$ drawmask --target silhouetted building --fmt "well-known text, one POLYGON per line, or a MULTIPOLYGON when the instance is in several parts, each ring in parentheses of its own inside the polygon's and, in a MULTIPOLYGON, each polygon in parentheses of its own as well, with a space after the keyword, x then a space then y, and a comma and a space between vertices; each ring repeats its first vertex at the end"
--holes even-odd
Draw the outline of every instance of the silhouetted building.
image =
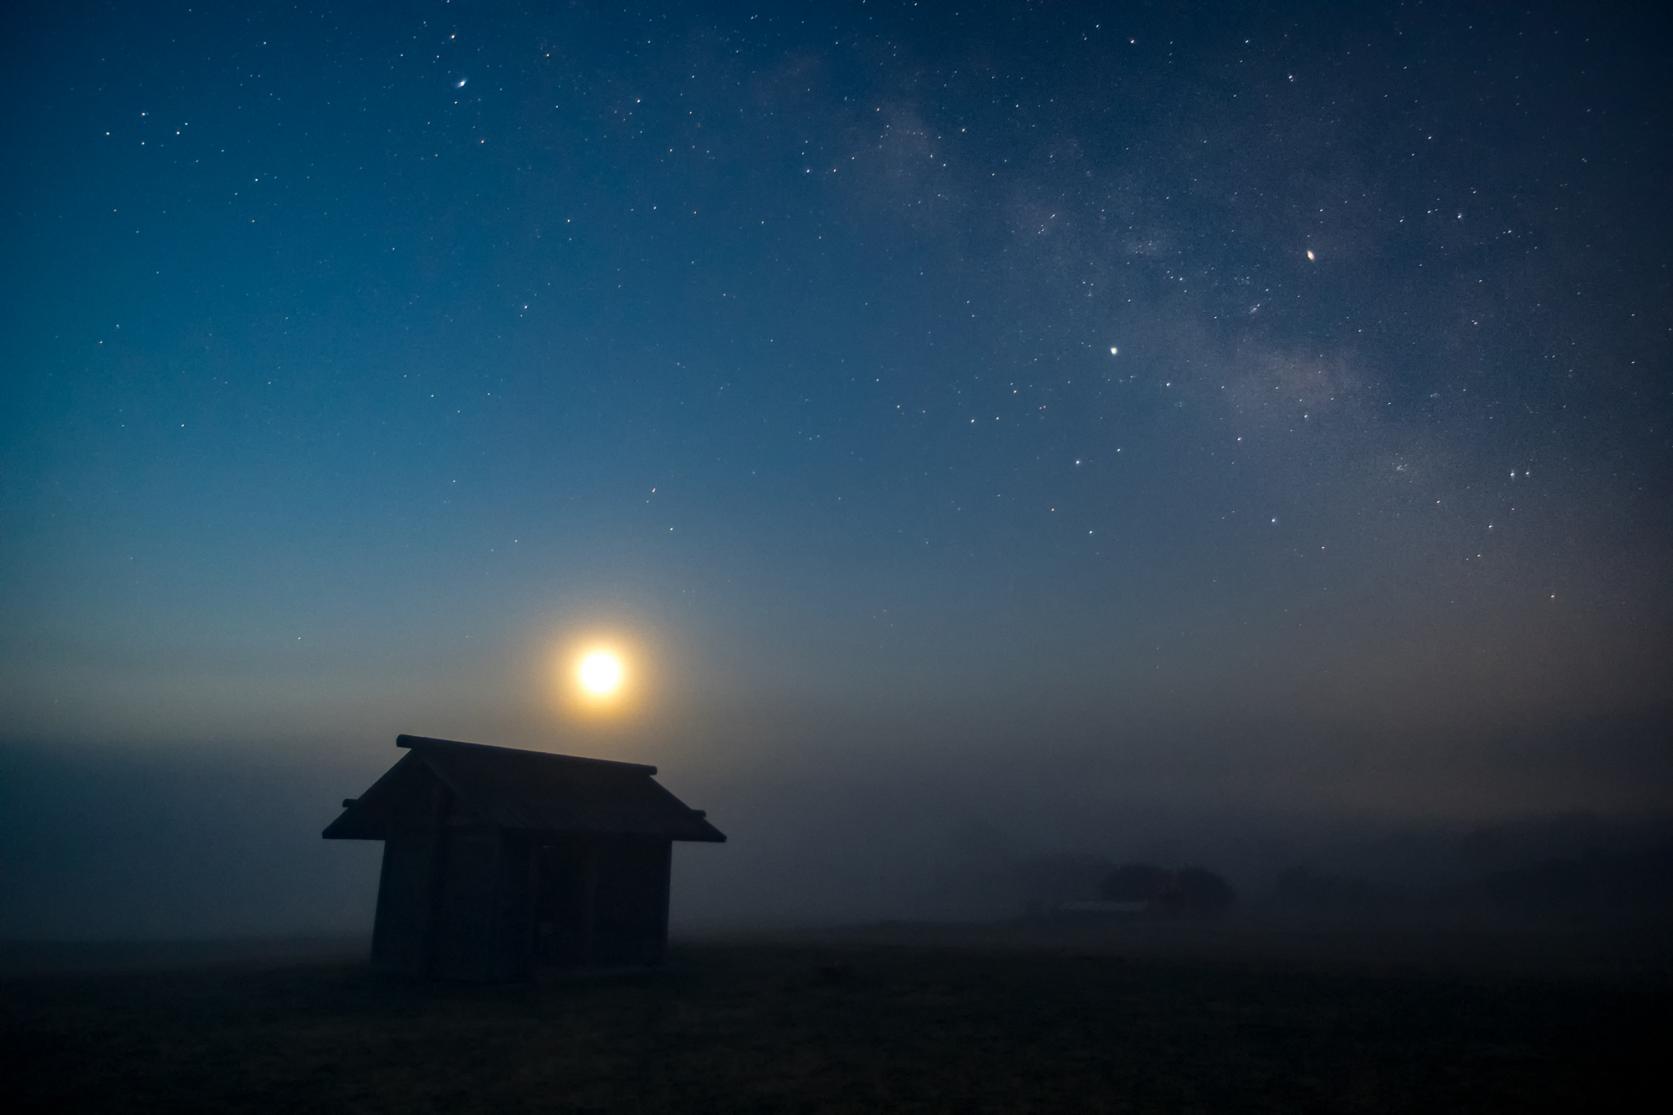
POLYGON ((656 782, 651 766, 401 735, 396 745, 409 751, 322 832, 326 839, 372 839, 385 841, 372 948, 374 965, 392 970, 470 980, 514 980, 547 968, 657 963, 666 949, 672 841, 724 842, 724 835, 656 782))

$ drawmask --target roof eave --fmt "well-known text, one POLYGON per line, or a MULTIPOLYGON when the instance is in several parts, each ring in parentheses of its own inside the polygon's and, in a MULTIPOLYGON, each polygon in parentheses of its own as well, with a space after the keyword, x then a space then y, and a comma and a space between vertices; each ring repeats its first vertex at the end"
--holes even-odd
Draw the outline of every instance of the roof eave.
POLYGON ((653 765, 589 757, 567 755, 433 737, 399 734, 396 741, 397 747, 417 751, 433 747, 482 752, 506 752, 522 756, 541 755, 573 764, 598 766, 633 771, 653 776, 657 773, 657 768, 653 765))
POLYGON ((701 831, 700 835, 683 836, 673 838, 682 842, 699 842, 722 843, 727 841, 726 835, 706 821, 700 821, 701 831))
POLYGON ((386 835, 382 832, 372 830, 370 826, 365 825, 357 809, 351 807, 347 809, 321 832, 322 839, 343 839, 384 840, 386 835))

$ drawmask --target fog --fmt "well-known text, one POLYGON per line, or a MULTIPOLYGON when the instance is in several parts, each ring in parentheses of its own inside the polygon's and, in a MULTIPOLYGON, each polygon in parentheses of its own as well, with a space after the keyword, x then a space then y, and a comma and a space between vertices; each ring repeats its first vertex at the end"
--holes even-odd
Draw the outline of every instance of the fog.
MULTIPOLYGON (((1275 882, 1287 869, 1358 880, 1381 899, 1355 913, 1381 919, 1481 912, 1476 893, 1485 874, 1592 855, 1639 854, 1662 847, 1673 833, 1667 713, 1530 725, 1504 721, 1448 732, 1412 720, 1373 732, 1276 716, 1265 719, 1149 714, 1115 721, 978 707, 933 718, 897 712, 716 711, 694 722, 644 725, 633 733, 567 740, 525 725, 445 725, 455 737, 657 763, 661 782, 728 833, 727 844, 676 846, 672 916, 676 933, 725 928, 844 925, 888 919, 992 920, 1019 916, 1028 897, 1030 866, 1060 856, 1207 867, 1229 879, 1247 916, 1273 909, 1275 882)), ((382 732, 363 726, 350 739, 245 737, 189 742, 6 741, 0 748, 0 937, 88 939, 365 934, 371 926, 381 844, 320 839, 320 829, 398 757, 393 730, 424 731, 430 725, 400 724, 382 732)))

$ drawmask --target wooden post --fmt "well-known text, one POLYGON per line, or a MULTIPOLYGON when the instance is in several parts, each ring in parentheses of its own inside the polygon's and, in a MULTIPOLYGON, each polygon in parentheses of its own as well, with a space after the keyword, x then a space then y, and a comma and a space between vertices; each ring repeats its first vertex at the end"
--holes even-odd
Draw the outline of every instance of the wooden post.
POLYGON ((380 862, 380 872, 371 948, 371 959, 374 965, 390 966, 391 937, 399 930, 393 919, 398 916, 389 908, 391 891, 392 859, 396 853, 392 851, 394 838, 392 834, 385 837, 380 862))
POLYGON ((663 963, 667 956, 669 915, 670 903, 672 841, 661 841, 660 880, 653 964, 663 963))

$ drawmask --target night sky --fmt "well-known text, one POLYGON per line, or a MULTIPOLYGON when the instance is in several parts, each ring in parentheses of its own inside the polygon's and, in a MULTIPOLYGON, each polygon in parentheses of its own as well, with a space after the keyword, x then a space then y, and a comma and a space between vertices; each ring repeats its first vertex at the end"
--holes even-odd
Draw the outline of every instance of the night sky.
MULTIPOLYGON (((51 6, 25 12, 8 43, 5 299, 0 422, 0 697, 9 749, 143 772, 149 763, 237 771, 247 794, 318 769, 317 808, 281 812, 304 841, 389 761, 400 730, 645 760, 734 837, 703 868, 723 876, 792 862, 795 833, 862 821, 874 832, 988 832, 1029 848, 1132 833, 1169 841, 1235 817, 1429 822, 1582 810, 1622 815, 1673 807, 1668 738, 1673 726, 1673 408, 1666 29, 1600 5, 1514 11, 1505 6, 839 5, 694 6, 246 4, 51 6), (555 702, 557 661, 574 638, 599 631, 627 646, 639 691, 619 716, 578 720, 555 702)), ((31 796, 43 832, 68 796, 31 796)))

